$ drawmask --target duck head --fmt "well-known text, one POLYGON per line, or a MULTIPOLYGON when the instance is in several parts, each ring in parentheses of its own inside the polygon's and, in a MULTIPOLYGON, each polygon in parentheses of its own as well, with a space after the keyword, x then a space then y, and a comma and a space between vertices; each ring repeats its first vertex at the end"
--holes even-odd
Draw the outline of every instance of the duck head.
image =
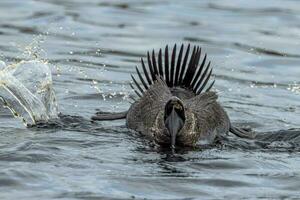
POLYGON ((176 140, 179 132, 183 127, 185 123, 186 118, 185 113, 185 109, 183 103, 180 99, 176 97, 172 97, 166 104, 165 106, 164 115, 164 124, 167 131, 168 131, 167 135, 169 136, 171 148, 174 149, 176 144, 176 140))

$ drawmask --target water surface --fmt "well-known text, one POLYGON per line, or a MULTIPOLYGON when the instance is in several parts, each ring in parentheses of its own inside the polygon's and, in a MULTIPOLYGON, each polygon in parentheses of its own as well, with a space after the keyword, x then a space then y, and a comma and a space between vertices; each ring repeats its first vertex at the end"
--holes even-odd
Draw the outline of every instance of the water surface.
POLYGON ((178 152, 175 156, 150 147, 145 140, 130 133, 124 126, 124 121, 104 122, 93 124, 88 120, 96 109, 107 111, 124 111, 129 107, 128 96, 133 94, 129 86, 131 73, 135 73, 134 67, 139 64, 139 58, 145 56, 147 50, 157 49, 169 44, 180 43, 200 45, 208 54, 213 66, 216 79, 215 89, 219 95, 219 100, 225 107, 233 123, 243 126, 249 126, 258 132, 272 131, 299 127, 300 121, 299 49, 300 41, 300 4, 294 0, 238 1, 177 1, 166 0, 162 1, 132 0, 120 1, 72 0, 5 0, 0 3, 0 58, 8 63, 31 59, 37 56, 46 60, 52 64, 53 80, 60 112, 66 115, 74 115, 83 117, 69 120, 66 127, 44 128, 25 128, 19 120, 12 117, 8 110, 0 108, 0 199, 145 199, 251 199, 255 198, 268 199, 281 199, 300 198, 300 156, 299 151, 300 137, 293 135, 282 142, 269 140, 262 142, 244 141, 231 136, 224 146, 200 150, 178 152))

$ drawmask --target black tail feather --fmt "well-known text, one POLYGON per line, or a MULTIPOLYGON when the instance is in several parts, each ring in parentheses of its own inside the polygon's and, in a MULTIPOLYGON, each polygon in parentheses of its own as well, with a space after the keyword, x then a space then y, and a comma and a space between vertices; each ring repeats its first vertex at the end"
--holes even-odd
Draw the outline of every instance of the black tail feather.
POLYGON ((139 71, 139 70, 136 66, 136 71, 139 77, 139 78, 141 81, 143 85, 146 90, 148 89, 148 87, 144 79, 139 71))
POLYGON ((206 77, 205 81, 203 82, 201 87, 196 94, 200 94, 206 85, 212 73, 212 68, 209 73, 206 77))
POLYGON ((187 61, 190 49, 190 45, 189 43, 184 57, 184 58, 181 68, 179 78, 179 83, 178 83, 180 86, 183 80, 183 76, 184 74, 187 61))
POLYGON ((137 95, 137 96, 142 97, 142 96, 133 86, 131 82, 130 85, 130 86, 134 91, 137 95))
MULTIPOLYGON (((148 65, 152 79, 153 83, 156 79, 155 72, 152 64, 150 59, 150 55, 148 51, 147 53, 148 65)), ((155 65, 155 62, 154 63, 155 65)))
MULTIPOLYGON (((210 62, 209 62, 203 73, 199 76, 200 79, 198 81, 194 89, 195 94, 196 92, 196 90, 197 92, 199 88, 203 82, 205 77, 206 77, 208 71, 210 66, 210 62)), ((202 91, 200 90, 199 89, 200 92, 199 93, 202 91)))
POLYGON ((132 100, 133 100, 134 103, 136 100, 134 97, 130 96, 128 97, 132 100))
MULTIPOLYGON (((163 72, 162 57, 162 51, 160 48, 158 55, 158 61, 159 73, 156 74, 163 77, 163 72)), ((152 58, 154 58, 155 61, 155 53, 153 49, 152 58)))
POLYGON ((178 57, 176 66, 175 79, 175 85, 178 85, 179 81, 179 78, 181 66, 181 62, 183 51, 183 49, 184 45, 182 44, 180 49, 178 57))
POLYGON ((199 51, 199 47, 197 48, 194 46, 192 54, 190 60, 185 76, 183 81, 183 85, 188 88, 191 88, 191 85, 190 84, 192 80, 194 75, 195 75, 196 68, 197 66, 195 65, 196 57, 199 51))
POLYGON ((140 98, 146 90, 156 81, 158 76, 165 81, 168 87, 182 87, 188 89, 192 91, 198 95, 206 88, 206 92, 210 90, 214 84, 215 81, 212 81, 209 85, 208 83, 212 74, 212 69, 210 66, 210 62, 206 65, 207 58, 207 54, 205 54, 201 62, 200 61, 202 50, 199 46, 194 46, 190 54, 191 47, 189 43, 184 54, 184 45, 182 44, 179 51, 178 56, 176 51, 177 45, 175 44, 170 54, 170 59, 169 56, 169 51, 168 44, 165 48, 164 54, 164 58, 162 54, 162 49, 159 50, 157 57, 156 57, 154 49, 151 55, 149 51, 147 54, 148 70, 142 58, 141 63, 144 75, 143 77, 138 67, 136 69, 141 85, 137 81, 132 75, 132 79, 134 84, 130 84, 132 88, 140 98), (143 88, 140 86, 143 85, 143 88))
POLYGON ((140 85, 138 83, 133 76, 132 74, 131 77, 139 91, 143 94, 144 92, 140 85))
POLYGON ((193 88, 195 87, 195 83, 199 77, 201 73, 201 68, 199 67, 198 66, 200 59, 202 49, 200 48, 196 56, 195 67, 194 66, 193 77, 193 81, 192 79, 190 84, 192 87, 193 88))
POLYGON ((172 54, 171 57, 171 63, 170 78, 170 86, 173 87, 174 83, 174 74, 175 70, 174 72, 175 68, 173 67, 175 67, 176 51, 176 43, 173 48, 172 54))
MULTIPOLYGON (((195 79, 193 80, 192 85, 195 86, 197 81, 198 79, 199 81, 199 78, 204 67, 206 61, 207 55, 206 53, 205 55, 202 62, 196 75, 195 74, 195 79)), ((200 60, 200 57, 199 58, 200 60)))
POLYGON ((211 91, 210 90, 214 84, 215 82, 215 80, 213 80, 213 81, 210 85, 206 90, 205 92, 211 91))
POLYGON ((151 79, 150 78, 147 70, 146 69, 143 59, 141 57, 141 61, 144 74, 147 80, 149 85, 153 84, 152 83, 151 79))
POLYGON ((164 58, 165 64, 165 80, 167 84, 168 85, 172 84, 170 83, 170 79, 169 74, 170 76, 169 71, 169 61, 168 48, 168 44, 165 49, 165 60, 164 58))

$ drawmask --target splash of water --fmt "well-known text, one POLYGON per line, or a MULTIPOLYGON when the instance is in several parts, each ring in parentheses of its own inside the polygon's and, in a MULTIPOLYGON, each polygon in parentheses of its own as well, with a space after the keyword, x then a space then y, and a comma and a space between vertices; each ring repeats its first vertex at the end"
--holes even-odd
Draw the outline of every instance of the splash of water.
POLYGON ((4 62, 0 61, 0 100, 2 100, 4 107, 8 108, 12 112, 14 116, 22 119, 25 125, 32 125, 39 121, 47 121, 51 119, 58 118, 58 108, 55 95, 53 88, 51 71, 48 63, 38 60, 31 60, 29 61, 22 61, 18 63, 6 66, 4 62))

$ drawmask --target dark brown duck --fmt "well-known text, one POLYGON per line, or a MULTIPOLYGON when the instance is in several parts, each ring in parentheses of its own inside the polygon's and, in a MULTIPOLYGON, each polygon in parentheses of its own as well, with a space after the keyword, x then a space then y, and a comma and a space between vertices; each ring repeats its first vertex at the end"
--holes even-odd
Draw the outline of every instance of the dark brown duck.
POLYGON ((98 113, 91 118, 94 120, 110 120, 126 118, 128 128, 138 132, 158 144, 170 146, 173 148, 176 146, 195 146, 199 144, 212 144, 218 137, 227 135, 229 131, 241 137, 246 137, 250 138, 254 136, 245 130, 233 127, 225 110, 217 101, 218 95, 214 92, 210 91, 215 82, 210 80, 212 73, 212 69, 207 61, 207 55, 201 56, 201 47, 195 46, 191 49, 190 44, 185 48, 182 44, 177 55, 177 46, 175 45, 169 57, 168 45, 165 47, 164 56, 160 48, 157 57, 153 49, 151 56, 147 52, 147 68, 142 58, 141 63, 144 77, 138 68, 136 69, 140 84, 133 75, 132 77, 133 83, 131 85, 139 99, 135 99, 128 111, 121 113, 98 113))

